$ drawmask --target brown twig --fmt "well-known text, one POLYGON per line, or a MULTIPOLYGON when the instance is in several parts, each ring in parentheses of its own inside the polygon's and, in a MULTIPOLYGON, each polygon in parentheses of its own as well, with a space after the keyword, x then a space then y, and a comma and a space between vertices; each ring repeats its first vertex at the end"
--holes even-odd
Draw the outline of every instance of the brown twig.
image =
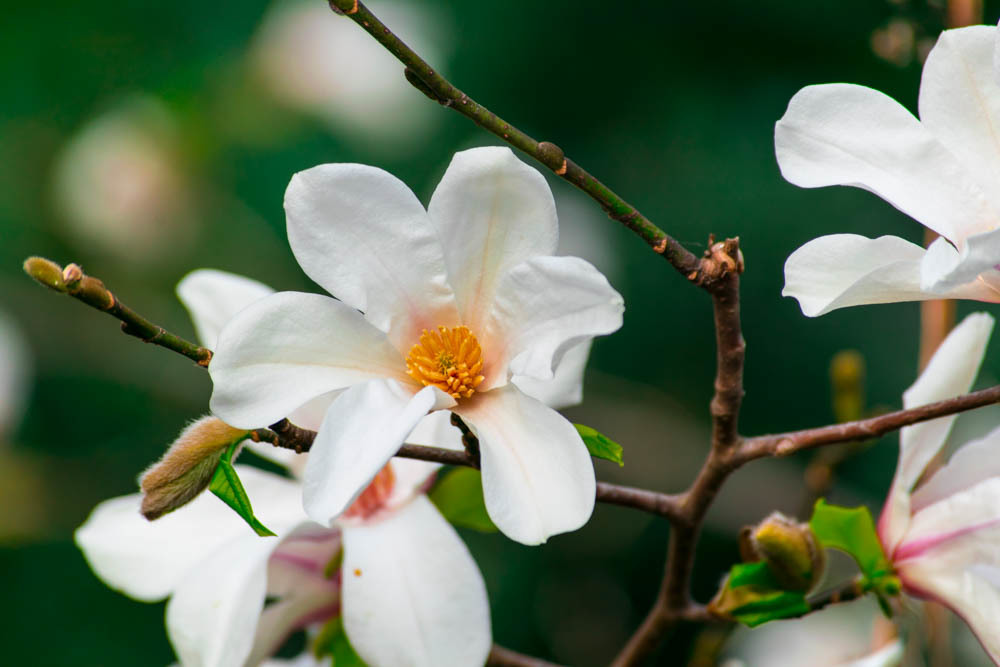
POLYGON ((550 142, 539 142, 476 102, 442 76, 391 31, 362 3, 355 0, 330 0, 330 6, 339 13, 347 16, 367 32, 403 64, 405 79, 431 99, 463 115, 512 146, 526 153, 593 198, 611 218, 623 224, 641 238, 656 252, 664 257, 683 275, 687 276, 699 268, 698 258, 644 216, 630 204, 588 172, 564 155, 563 150, 550 142))
MULTIPOLYGON (((664 517, 673 522, 679 515, 679 496, 599 481, 596 490, 596 498, 598 502, 628 507, 664 517)), ((275 446, 293 450, 299 453, 309 452, 317 432, 296 426, 284 418, 267 429, 256 429, 250 432, 250 438, 258 442, 267 442, 275 446)), ((480 468, 479 460, 466 450, 462 451, 421 445, 403 444, 397 452, 396 456, 440 463, 450 465, 480 468)))
POLYGON ((1000 385, 914 408, 901 410, 866 419, 780 434, 759 436, 745 440, 735 459, 735 465, 741 465, 752 460, 767 456, 785 456, 803 450, 825 445, 873 438, 909 425, 944 416, 955 414, 1000 402, 1000 385))
POLYGON ((123 304, 99 279, 86 275, 78 265, 71 263, 64 268, 49 260, 39 257, 29 257, 23 264, 24 271, 39 283, 56 291, 70 296, 98 310, 105 312, 121 321, 121 331, 144 341, 175 351, 187 357, 203 367, 207 367, 213 354, 209 349, 199 346, 171 333, 141 316, 123 304))

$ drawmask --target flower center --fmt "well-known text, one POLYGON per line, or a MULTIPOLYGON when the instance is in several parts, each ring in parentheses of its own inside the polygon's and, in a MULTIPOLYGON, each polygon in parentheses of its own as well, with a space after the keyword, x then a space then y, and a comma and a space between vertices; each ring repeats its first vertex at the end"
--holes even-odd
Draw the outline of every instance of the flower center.
POLYGON ((477 387, 485 378, 480 373, 483 366, 482 351, 477 339, 466 326, 451 328, 442 326, 436 331, 424 330, 418 343, 412 347, 406 360, 409 375, 426 386, 436 386, 456 399, 471 397, 477 387))

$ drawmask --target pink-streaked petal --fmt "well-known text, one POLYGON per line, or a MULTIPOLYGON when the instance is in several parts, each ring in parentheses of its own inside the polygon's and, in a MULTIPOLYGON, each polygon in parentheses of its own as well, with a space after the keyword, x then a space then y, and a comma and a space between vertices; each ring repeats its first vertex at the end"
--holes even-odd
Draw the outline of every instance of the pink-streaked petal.
POLYGON ((491 646, 490 614, 484 581, 469 552, 452 528, 425 496, 417 496, 412 502, 380 520, 344 527, 343 598, 344 626, 353 647, 368 664, 416 667, 436 667, 444 665, 484 665, 491 646))
POLYGON ((205 346, 214 350, 220 331, 239 311, 251 304, 273 293, 273 289, 259 282, 239 275, 212 269, 200 269, 187 274, 178 284, 176 290, 178 297, 190 314, 200 343, 205 346))
POLYGON ((593 339, 586 339, 567 350, 553 372, 553 378, 549 380, 539 380, 530 376, 516 375, 511 378, 511 382, 524 393, 555 409, 560 409, 579 404, 583 399, 583 379, 593 339))
MULTIPOLYGON (((873 239, 851 234, 839 234, 820 237, 805 244, 790 255, 785 264, 785 284, 782 294, 797 299, 804 315, 814 317, 848 306, 934 299, 942 298, 942 294, 925 291, 921 286, 921 268, 926 252, 923 248, 898 237, 884 236, 873 239)), ((983 283, 977 282, 947 291, 947 297, 992 301, 1000 299, 1000 294, 983 283)))
POLYGON ((833 185, 849 185, 869 190, 931 229, 952 240, 963 238, 963 230, 1000 224, 1000 216, 978 187, 966 168, 906 109, 890 97, 866 87, 848 84, 826 84, 805 87, 792 98, 785 114, 775 127, 775 149, 782 176, 799 187, 819 187, 833 185))
POLYGON ((921 281, 922 289, 937 294, 948 296, 956 289, 969 289, 965 286, 991 290, 983 300, 992 301, 1000 301, 1000 291, 989 282, 977 280, 980 275, 993 270, 1000 262, 1000 229, 969 236, 960 252, 946 240, 940 237, 931 244, 921 264, 921 281))
MULTIPOLYGON (((911 408, 954 397, 968 392, 974 382, 993 328, 993 318, 985 313, 968 315, 944 340, 919 378, 903 395, 904 407, 911 408)), ((900 433, 900 448, 897 466, 892 485, 879 522, 879 533, 887 552, 892 553, 907 531, 911 510, 910 496, 914 486, 928 464, 945 443, 956 417, 952 415, 916 424, 902 429, 900 433)))
POLYGON ((513 540, 530 545, 543 543, 551 536, 580 528, 591 516, 595 500, 595 476, 589 453, 573 425, 555 411, 523 393, 511 384, 461 403, 455 409, 476 433, 480 443, 484 498, 489 515, 498 528, 513 540))
POLYGON ((905 537, 896 552, 896 559, 913 558, 933 548, 936 554, 945 549, 969 549, 975 547, 981 550, 985 544, 996 554, 987 558, 985 550, 978 554, 978 560, 1000 563, 1000 542, 997 537, 1000 526, 1000 478, 990 478, 971 487, 957 492, 934 503, 913 514, 905 537), (987 530, 991 538, 985 541, 975 534, 987 530))
POLYGON ((417 340, 421 330, 455 325, 458 320, 455 298, 447 280, 445 259, 437 234, 420 202, 404 183, 381 169, 360 164, 326 164, 298 173, 292 179, 284 196, 289 242, 300 265, 309 277, 339 299, 361 311, 374 326, 386 333, 404 355, 417 340))
POLYGON ((937 471, 929 480, 919 486, 911 500, 913 511, 917 512, 926 507, 993 477, 1000 477, 1000 428, 996 428, 981 439, 967 443, 956 451, 945 466, 937 471))
POLYGON ((485 358, 483 390, 501 386, 509 380, 509 374, 527 376, 542 380, 551 380, 555 368, 569 349, 598 335, 609 334, 621 327, 624 308, 624 301, 599 271, 586 261, 575 257, 536 257, 513 267, 500 281, 483 344, 485 358))
POLYGON ((531 257, 554 254, 558 239, 558 227, 554 200, 544 177, 536 170, 523 163, 507 147, 480 147, 456 153, 430 201, 428 213, 443 243, 449 279, 455 291, 463 323, 477 333, 483 329, 499 280, 510 268, 531 257))
MULTIPOLYGON (((94 572, 111 587, 139 600, 154 601, 168 596, 199 562, 231 540, 254 535, 242 519, 211 493, 203 493, 189 504, 152 522, 140 515, 141 494, 137 494, 110 499, 99 504, 75 534, 75 540, 94 572)), ((301 509, 299 486, 290 481, 273 474, 244 466, 236 468, 261 520, 273 530, 284 529, 306 519, 301 509)))
POLYGON ((307 514, 319 523, 327 525, 345 510, 396 452, 414 427, 429 411, 453 405, 453 399, 434 387, 426 387, 416 392, 392 380, 374 380, 349 388, 331 405, 312 445, 304 476, 303 502, 307 514))
MULTIPOLYGON (((1000 87, 994 79, 992 62, 997 30, 995 26, 972 26, 943 32, 925 61, 920 86, 919 113, 922 124, 966 166, 969 176, 977 181, 983 194, 997 196, 1000 179, 1000 87)), ((956 230, 964 236, 987 231, 988 225, 956 230)))
POLYGON ((315 397, 374 378, 394 378, 409 383, 403 359, 382 333, 349 306, 326 296, 283 291, 256 302, 243 310, 223 329, 209 369, 214 386, 211 404, 212 412, 231 425, 241 428, 255 428, 268 425, 286 416, 315 397))
MULTIPOLYGON (((924 557, 907 561, 896 568, 906 591, 913 595, 938 602, 948 607, 968 625, 996 665, 1000 665, 1000 635, 996 631, 996 619, 1000 617, 1000 595, 995 568, 983 567, 976 559, 978 553, 962 548, 938 549, 924 557)), ((1000 534, 992 532, 990 550, 996 552, 1000 534)))

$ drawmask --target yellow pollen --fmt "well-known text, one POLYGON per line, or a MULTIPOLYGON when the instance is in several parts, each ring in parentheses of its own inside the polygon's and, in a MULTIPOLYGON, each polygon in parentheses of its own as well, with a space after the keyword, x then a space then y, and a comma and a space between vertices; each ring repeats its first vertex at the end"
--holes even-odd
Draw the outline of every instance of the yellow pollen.
POLYGON ((412 347, 406 360, 409 375, 426 386, 435 386, 457 399, 471 397, 484 378, 480 373, 483 366, 482 351, 476 338, 466 326, 451 328, 441 326, 435 331, 424 330, 417 344, 412 347))

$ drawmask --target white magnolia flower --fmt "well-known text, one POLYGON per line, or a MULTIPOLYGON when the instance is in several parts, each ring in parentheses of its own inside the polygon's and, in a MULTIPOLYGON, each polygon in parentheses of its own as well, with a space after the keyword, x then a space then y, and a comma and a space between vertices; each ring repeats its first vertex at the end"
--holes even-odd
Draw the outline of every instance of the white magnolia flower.
MULTIPOLYGON (((995 663, 1000 664, 1000 634, 997 630, 997 620, 1000 616, 1000 428, 960 448, 944 466, 919 486, 929 462, 941 451, 957 416, 952 415, 906 427, 901 431, 899 460, 893 483, 878 525, 881 542, 907 592, 918 597, 938 601, 950 608, 969 625, 995 663)), ((904 407, 910 408, 964 394, 972 387, 993 327, 993 318, 983 313, 968 316, 944 341, 920 377, 903 395, 904 407)))
POLYGON ((775 130, 776 155, 784 178, 801 187, 850 185, 870 190, 941 236, 927 249, 892 235, 871 239, 851 233, 819 237, 796 250, 786 261, 784 295, 797 298, 804 314, 814 316, 851 305, 943 298, 962 298, 1000 302, 1000 142, 996 130, 1000 125, 1000 86, 994 65, 995 27, 973 26, 944 32, 926 60, 921 81, 918 119, 901 105, 880 92, 859 85, 831 84, 805 87, 794 96, 775 130))
POLYGON ((544 178, 504 148, 490 147, 457 153, 426 209, 402 182, 380 169, 358 164, 326 164, 293 176, 285 197, 290 246, 307 275, 337 298, 290 292, 277 293, 242 310, 221 332, 210 369, 214 384, 211 411, 239 429, 272 424, 314 398, 339 392, 326 412, 305 471, 305 510, 323 524, 342 513, 428 412, 450 408, 471 426, 480 441, 484 492, 490 516, 503 533, 530 545, 584 525, 593 510, 595 491, 594 470, 586 448, 572 423, 519 388, 524 380, 550 380, 568 350, 621 326, 623 300, 591 264, 574 257, 553 257, 558 233, 553 200, 544 178))
POLYGON ((258 665, 277 650, 294 630, 316 628, 341 614, 345 631, 356 652, 372 667, 413 665, 425 667, 483 665, 491 647, 489 607, 484 582, 466 546, 422 491, 436 464, 398 459, 386 466, 333 528, 311 523, 301 509, 301 483, 253 468, 236 466, 259 518, 280 537, 258 538, 233 511, 208 493, 152 523, 139 516, 140 494, 111 499, 98 505, 76 533, 76 541, 95 573, 113 588, 141 601, 155 601, 170 596, 165 617, 170 640, 183 666, 234 667, 258 665), (343 548, 340 570, 330 567, 343 548))

